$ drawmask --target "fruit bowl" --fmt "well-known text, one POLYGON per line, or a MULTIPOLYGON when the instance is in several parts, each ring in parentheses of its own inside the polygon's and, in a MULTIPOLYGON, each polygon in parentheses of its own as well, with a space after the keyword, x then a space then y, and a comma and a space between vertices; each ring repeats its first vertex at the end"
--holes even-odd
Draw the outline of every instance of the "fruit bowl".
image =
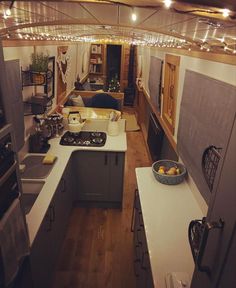
POLYGON ((187 172, 185 166, 182 164, 178 162, 170 160, 161 160, 154 162, 152 165, 152 169, 154 176, 156 180, 163 184, 170 185, 175 185, 181 183, 184 179, 187 172))

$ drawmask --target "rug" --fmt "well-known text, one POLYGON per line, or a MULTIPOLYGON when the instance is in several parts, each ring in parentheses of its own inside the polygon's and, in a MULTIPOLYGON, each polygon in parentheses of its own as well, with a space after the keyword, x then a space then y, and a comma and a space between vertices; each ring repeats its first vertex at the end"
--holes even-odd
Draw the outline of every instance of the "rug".
POLYGON ((124 112, 122 114, 122 119, 125 119, 126 121, 126 129, 127 133, 129 131, 136 131, 140 130, 140 128, 137 122, 135 114, 131 114, 124 112))

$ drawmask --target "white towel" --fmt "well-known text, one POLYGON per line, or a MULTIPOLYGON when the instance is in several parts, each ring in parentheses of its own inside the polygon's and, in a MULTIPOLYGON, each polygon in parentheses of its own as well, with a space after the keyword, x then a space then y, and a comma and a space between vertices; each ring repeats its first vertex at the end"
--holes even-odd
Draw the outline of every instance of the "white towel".
POLYGON ((8 286, 14 279, 17 274, 19 268, 20 262, 23 258, 29 254, 29 240, 27 231, 23 216, 23 213, 21 208, 19 199, 15 199, 10 207, 7 211, 2 218, 0 222, 0 247, 1 251, 4 270, 5 286, 8 286))

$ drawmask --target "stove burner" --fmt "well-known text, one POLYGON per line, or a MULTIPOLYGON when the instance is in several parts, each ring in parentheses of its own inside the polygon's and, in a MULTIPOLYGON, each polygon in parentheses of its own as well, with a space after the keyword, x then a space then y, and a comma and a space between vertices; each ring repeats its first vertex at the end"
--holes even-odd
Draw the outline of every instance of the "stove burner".
POLYGON ((96 137, 101 137, 102 132, 91 132, 91 136, 96 137))
POLYGON ((106 133, 104 132, 94 132, 84 131, 77 133, 70 132, 68 131, 62 136, 60 141, 60 145, 73 146, 83 146, 100 147, 105 145, 106 139, 106 133))
POLYGON ((94 144, 101 144, 103 141, 103 139, 101 138, 93 138, 92 141, 94 144))
POLYGON ((65 137, 64 140, 65 141, 69 143, 72 143, 74 140, 74 138, 69 136, 67 137, 65 137))

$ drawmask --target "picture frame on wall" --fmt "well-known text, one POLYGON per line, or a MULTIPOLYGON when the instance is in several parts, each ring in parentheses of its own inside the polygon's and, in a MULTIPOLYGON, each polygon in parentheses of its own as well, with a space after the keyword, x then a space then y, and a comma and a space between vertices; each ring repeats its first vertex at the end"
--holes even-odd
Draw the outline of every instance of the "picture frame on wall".
POLYGON ((44 91, 48 96, 50 98, 54 98, 55 94, 55 57, 53 56, 51 57, 49 57, 48 65, 47 78, 47 85, 45 87, 45 91, 44 91))
POLYGON ((97 45, 91 45, 91 52, 96 54, 97 52, 97 45))

